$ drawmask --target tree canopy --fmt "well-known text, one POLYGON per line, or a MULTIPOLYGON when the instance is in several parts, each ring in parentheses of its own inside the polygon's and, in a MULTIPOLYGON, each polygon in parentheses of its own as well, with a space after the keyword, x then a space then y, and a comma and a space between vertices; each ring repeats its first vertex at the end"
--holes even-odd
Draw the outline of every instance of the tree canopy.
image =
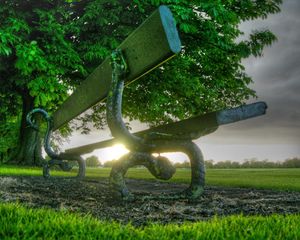
MULTIPOLYGON (((268 29, 254 31, 247 40, 237 41, 237 38, 243 34, 239 29, 239 25, 242 21, 266 17, 270 14, 279 12, 281 0, 221 0, 215 1, 203 0, 199 1, 181 0, 145 0, 123 1, 89 0, 73 1, 51 0, 33 1, 1 0, 0 7, 0 124, 1 137, 9 139, 16 131, 11 131, 12 125, 20 124, 19 145, 24 145, 25 138, 28 138, 24 116, 34 107, 41 107, 52 113, 59 106, 73 89, 97 66, 156 8, 162 4, 168 5, 172 11, 177 22, 183 46, 182 53, 177 57, 125 89, 123 109, 125 115, 131 119, 138 119, 151 125, 155 125, 186 118, 191 116, 238 105, 256 94, 248 86, 252 80, 245 72, 241 60, 250 56, 261 56, 265 46, 270 45, 276 38, 268 29)), ((97 112, 82 118, 93 122, 100 128, 104 123, 102 104, 93 108, 97 112)), ((82 127, 86 130, 87 121, 83 121, 82 127)), ((0 151, 5 151, 3 145, 0 151)))

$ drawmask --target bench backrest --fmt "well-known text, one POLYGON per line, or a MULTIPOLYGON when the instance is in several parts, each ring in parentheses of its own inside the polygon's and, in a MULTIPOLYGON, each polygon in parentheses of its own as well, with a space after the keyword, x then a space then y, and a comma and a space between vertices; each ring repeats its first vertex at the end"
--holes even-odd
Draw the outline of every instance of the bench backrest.
MULTIPOLYGON (((181 44, 172 14, 168 7, 164 6, 161 6, 150 16, 131 34, 123 41, 119 47, 121 49, 125 56, 130 72, 126 80, 127 84, 141 77, 171 58, 181 50, 181 44)), ((105 99, 107 95, 110 86, 112 74, 112 70, 110 64, 110 59, 109 57, 91 73, 73 93, 59 108, 53 115, 54 131, 97 103, 105 99)))

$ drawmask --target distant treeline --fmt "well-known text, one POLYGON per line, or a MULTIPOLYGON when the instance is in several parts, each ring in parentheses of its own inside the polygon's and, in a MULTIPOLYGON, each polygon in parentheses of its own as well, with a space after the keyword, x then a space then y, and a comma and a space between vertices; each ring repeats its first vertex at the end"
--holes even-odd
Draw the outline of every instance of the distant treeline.
MULTIPOLYGON (((216 162, 212 160, 206 160, 205 163, 206 168, 222 169, 231 168, 300 168, 300 158, 293 158, 287 159, 283 161, 274 162, 269 160, 258 160, 254 158, 252 159, 247 159, 242 162, 232 161, 224 161, 216 162)), ((86 159, 86 163, 88 167, 112 167, 113 164, 115 160, 109 161, 106 162, 102 164, 96 156, 92 156, 86 159)), ((190 163, 189 161, 185 161, 181 163, 176 163, 173 165, 177 168, 188 168, 190 167, 190 163)))
MULTIPOLYGON (((205 164, 206 168, 222 169, 231 168, 300 168, 300 158, 292 158, 279 162, 274 162, 267 160, 259 160, 255 159, 245 160, 242 162, 230 161, 226 161, 214 162, 213 160, 209 160, 205 161, 205 164)), ((190 162, 186 161, 182 163, 175 163, 175 167, 178 168, 185 168, 190 167, 190 162)))

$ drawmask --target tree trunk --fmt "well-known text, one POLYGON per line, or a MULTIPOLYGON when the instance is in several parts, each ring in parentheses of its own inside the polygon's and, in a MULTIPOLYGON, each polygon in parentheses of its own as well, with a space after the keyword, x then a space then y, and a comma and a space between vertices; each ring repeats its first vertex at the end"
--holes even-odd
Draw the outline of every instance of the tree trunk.
POLYGON ((26 121, 26 116, 34 107, 34 98, 30 95, 28 91, 23 91, 22 94, 23 107, 22 110, 22 117, 20 125, 19 140, 17 151, 15 153, 11 158, 11 162, 23 165, 36 166, 40 166, 42 163, 43 157, 42 159, 41 143, 41 139, 38 132, 33 129, 29 127, 26 121))

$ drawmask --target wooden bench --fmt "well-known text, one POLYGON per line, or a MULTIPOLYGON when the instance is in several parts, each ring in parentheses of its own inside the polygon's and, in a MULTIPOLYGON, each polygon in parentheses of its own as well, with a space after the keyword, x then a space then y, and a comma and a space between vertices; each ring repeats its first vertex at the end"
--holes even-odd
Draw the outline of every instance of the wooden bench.
MULTIPOLYGON (((126 85, 143 76, 170 59, 180 52, 181 48, 181 43, 172 14, 168 7, 164 6, 160 6, 157 10, 150 15, 141 25, 122 42, 118 48, 122 50, 125 56, 130 72, 126 79, 126 85)), ((51 159, 44 167, 44 176, 49 178, 49 170, 52 165, 58 165, 64 170, 70 170, 70 166, 68 166, 68 162, 62 160, 69 160, 78 161, 79 165, 79 170, 78 177, 84 177, 85 167, 83 159, 79 156, 65 153, 57 154, 50 147, 50 139, 51 132, 56 130, 88 109, 97 103, 105 100, 111 84, 112 76, 112 70, 110 62, 110 57, 108 57, 88 76, 53 114, 51 117, 42 109, 35 109, 27 115, 27 121, 32 127, 38 130, 38 126, 35 126, 32 120, 32 115, 38 113, 42 114, 48 122, 48 134, 46 134, 44 147, 46 152, 51 159)))
POLYGON ((111 170, 110 182, 113 192, 123 199, 132 199, 132 195, 127 188, 124 180, 124 176, 129 168, 136 165, 144 165, 158 179, 169 179, 174 174, 175 170, 170 161, 162 156, 156 157, 152 153, 174 152, 176 151, 186 153, 190 160, 192 173, 190 187, 183 192, 184 196, 195 198, 203 193, 205 181, 205 169, 203 156, 198 146, 192 140, 213 132, 221 125, 230 123, 265 114, 266 104, 262 102, 241 106, 236 108, 223 110, 142 131, 134 134, 130 133, 123 122, 121 107, 123 86, 136 80, 162 64, 180 52, 181 44, 171 12, 166 6, 161 6, 119 46, 117 50, 98 67, 94 71, 74 92, 60 107, 54 114, 52 118, 42 109, 35 109, 28 116, 28 121, 33 127, 37 128, 32 121, 32 114, 41 113, 48 121, 48 133, 45 139, 45 149, 51 160, 44 165, 44 177, 50 177, 49 169, 54 165, 58 165, 64 170, 71 170, 68 161, 77 161, 79 165, 78 177, 84 177, 85 171, 85 164, 80 155, 85 154, 104 147, 110 146, 117 142, 121 142, 131 151, 115 163, 111 170), (107 96, 107 119, 108 125, 114 138, 109 140, 66 150, 64 153, 57 154, 50 149, 49 140, 52 130, 55 130, 76 117, 98 102, 103 101, 107 96))

